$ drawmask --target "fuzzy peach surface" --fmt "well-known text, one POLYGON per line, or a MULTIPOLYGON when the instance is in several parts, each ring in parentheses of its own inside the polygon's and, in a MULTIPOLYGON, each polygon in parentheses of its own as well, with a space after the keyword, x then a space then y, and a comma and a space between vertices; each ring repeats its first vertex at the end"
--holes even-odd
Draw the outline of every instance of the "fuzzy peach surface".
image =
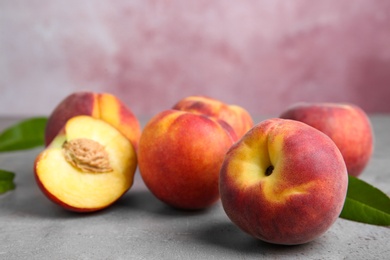
POLYGON ((322 234, 334 223, 342 209, 346 194, 348 178, 345 164, 339 151, 331 140, 326 135, 315 129, 302 123, 289 120, 273 119, 262 122, 251 129, 240 141, 233 145, 227 154, 221 171, 220 182, 221 197, 224 209, 231 220, 248 233, 260 239, 274 243, 287 244, 298 244, 307 242, 322 234), (267 170, 270 166, 274 167, 272 173, 267 176, 267 170))
POLYGON ((356 177, 360 175, 366 167, 370 160, 374 149, 374 135, 370 120, 364 111, 359 107, 353 104, 333 103, 297 103, 288 109, 279 116, 282 118, 296 120, 307 124, 319 130, 329 136, 335 143, 340 150, 346 163, 349 174, 356 177))
POLYGON ((141 136, 138 154, 138 162, 141 175, 146 185, 157 198, 174 207, 190 209, 197 209, 209 206, 215 202, 219 197, 218 183, 219 177, 219 172, 225 153, 233 143, 233 139, 220 123, 205 116, 176 110, 166 110, 153 117, 145 127, 141 136))
POLYGON ((112 94, 106 93, 99 93, 83 91, 75 92, 68 96, 59 103, 49 116, 48 122, 46 127, 45 140, 46 145, 49 145, 50 143, 69 119, 78 115, 86 115, 103 120, 119 130, 123 135, 131 141, 135 149, 137 150, 139 138, 141 134, 141 129, 140 124, 137 118, 127 106, 122 101, 112 94))
POLYGON ((222 120, 229 124, 234 130, 238 138, 242 137, 253 125, 253 120, 250 114, 244 108, 237 105, 232 105, 226 104, 216 99, 204 96, 189 96, 184 98, 175 104, 173 108, 176 109, 204 115, 212 117, 216 119, 222 120))

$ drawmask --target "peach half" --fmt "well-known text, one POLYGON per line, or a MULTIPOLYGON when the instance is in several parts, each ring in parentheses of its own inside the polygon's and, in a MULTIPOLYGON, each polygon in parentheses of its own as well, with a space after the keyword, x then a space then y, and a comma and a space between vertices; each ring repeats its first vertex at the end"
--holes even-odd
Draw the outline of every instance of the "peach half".
POLYGON ((234 144, 227 153, 223 163, 220 175, 220 189, 222 205, 228 217, 241 229, 256 238, 270 243, 291 245, 306 243, 315 239, 328 230, 338 217, 344 205, 348 183, 348 178, 346 166, 340 151, 330 138, 316 129, 298 121, 279 119, 270 119, 261 122, 253 127, 244 137, 234 144))
POLYGON ((137 163, 136 158, 136 153, 130 141, 115 128, 104 121, 87 116, 77 116, 68 120, 64 127, 49 145, 37 156, 34 166, 35 178, 39 187, 50 200, 66 209, 81 212, 89 212, 106 208, 120 198, 132 185, 137 163))
POLYGON ((234 130, 238 139, 242 137, 254 124, 251 115, 243 107, 236 105, 229 105, 224 103, 220 101, 209 97, 201 96, 190 96, 181 100, 173 106, 173 109, 190 112, 198 114, 202 114, 220 120, 222 120, 229 124, 234 130))
POLYGON ((70 118, 80 115, 86 115, 103 120, 119 130, 124 136, 130 140, 137 151, 138 143, 141 133, 141 129, 140 124, 137 118, 129 108, 120 100, 114 95, 107 93, 98 93, 83 91, 72 93, 58 104, 49 117, 45 132, 45 143, 47 147, 70 118))

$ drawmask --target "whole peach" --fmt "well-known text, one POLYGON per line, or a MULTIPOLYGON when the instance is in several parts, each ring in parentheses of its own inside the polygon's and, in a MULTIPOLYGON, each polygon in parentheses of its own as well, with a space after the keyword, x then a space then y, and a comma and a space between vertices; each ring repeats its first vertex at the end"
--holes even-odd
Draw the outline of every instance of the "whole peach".
POLYGON ((52 112, 49 117, 45 132, 45 143, 47 147, 70 118, 80 115, 87 115, 105 121, 117 129, 127 138, 131 141, 135 149, 137 149, 141 132, 141 128, 137 118, 130 109, 122 101, 112 94, 106 93, 97 93, 86 91, 79 91, 71 94, 61 101, 52 112))
POLYGON ((334 141, 341 152, 346 163, 349 174, 356 177, 360 175, 368 164, 373 152, 373 130, 369 118, 363 110, 357 106, 352 104, 330 103, 297 103, 289 108, 279 116, 280 118, 297 120, 307 124, 321 131, 330 137, 334 141))
POLYGON ((219 199, 218 183, 220 170, 224 156, 234 141, 233 136, 234 132, 228 124, 219 122, 203 115, 177 110, 166 110, 153 117, 144 128, 139 142, 138 163, 141 176, 149 190, 159 199, 170 206, 182 209, 202 209, 210 206, 219 199))
POLYGON ((316 129, 298 121, 279 119, 270 119, 261 122, 253 127, 244 137, 229 149, 222 166, 220 176, 220 194, 223 207, 228 217, 241 229, 256 238, 275 244, 300 244, 308 242, 318 237, 328 230, 338 217, 342 209, 345 200, 348 183, 348 177, 345 163, 339 150, 330 138, 316 129))
POLYGON ((243 107, 236 105, 230 105, 226 104, 221 101, 209 97, 201 96, 190 96, 185 98, 184 98, 174 105, 172 109, 176 109, 184 111, 206 115, 227 122, 235 130, 237 138, 241 138, 253 125, 253 120, 250 114, 243 107))

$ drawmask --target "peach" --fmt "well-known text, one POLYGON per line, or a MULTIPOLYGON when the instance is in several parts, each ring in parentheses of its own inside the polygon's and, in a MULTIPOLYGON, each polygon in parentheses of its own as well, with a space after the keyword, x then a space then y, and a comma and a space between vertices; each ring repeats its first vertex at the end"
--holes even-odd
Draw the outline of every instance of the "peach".
POLYGON ((256 125, 239 141, 230 148, 224 160, 220 174, 220 190, 222 205, 228 217, 241 229, 254 237, 267 242, 287 245, 307 243, 318 237, 328 230, 338 217, 344 205, 348 183, 348 178, 346 166, 339 149, 329 137, 312 127, 298 121, 279 119, 275 118, 263 121, 256 125))
POLYGON ((356 177, 360 175, 368 164, 373 152, 373 130, 369 118, 363 110, 357 106, 352 104, 330 103, 297 103, 289 108, 279 116, 280 118, 296 120, 307 124, 321 131, 330 137, 335 143, 340 150, 346 163, 349 174, 356 177))
POLYGON ((45 132, 45 142, 46 146, 49 145, 68 120, 73 117, 79 115, 86 115, 103 120, 115 127, 126 137, 131 141, 135 149, 137 149, 141 132, 141 128, 138 119, 126 105, 114 95, 107 93, 98 93, 83 91, 72 93, 58 104, 49 117, 45 132))
POLYGON ((34 166, 35 178, 40 189, 50 200, 68 210, 82 212, 90 212, 106 208, 119 199, 132 185, 137 163, 136 158, 136 153, 131 142, 114 127, 102 120, 87 116, 75 116, 68 120, 63 128, 50 144, 37 156, 34 166))
POLYGON ((177 110, 166 110, 154 116, 144 127, 139 143, 138 158, 138 163, 141 176, 148 189, 160 200, 169 205, 176 208, 193 210, 206 208, 215 203, 219 198, 218 182, 220 169, 225 154, 234 141, 234 132, 228 124, 213 119, 203 115, 177 110))
POLYGON ((251 116, 245 109, 240 106, 236 105, 228 105, 218 100, 209 97, 201 96, 190 96, 185 98, 184 98, 174 105, 173 108, 174 109, 205 115, 227 122, 235 130, 237 138, 241 138, 254 124, 251 116))

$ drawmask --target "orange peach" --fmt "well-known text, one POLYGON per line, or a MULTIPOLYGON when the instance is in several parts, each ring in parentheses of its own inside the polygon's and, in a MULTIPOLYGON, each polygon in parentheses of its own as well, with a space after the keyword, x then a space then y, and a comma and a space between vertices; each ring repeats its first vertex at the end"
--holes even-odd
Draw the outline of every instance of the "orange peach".
POLYGON ((234 141, 234 132, 228 124, 219 122, 206 116, 178 110, 166 110, 153 117, 144 128, 139 142, 138 163, 141 176, 148 189, 159 199, 170 206, 182 209, 202 209, 210 206, 219 199, 218 182, 220 168, 226 152, 234 141))
POLYGON ((348 178, 346 166, 339 149, 329 137, 312 127, 298 121, 279 119, 270 119, 261 122, 253 127, 247 134, 230 148, 224 160, 220 175, 220 190, 222 205, 228 217, 241 229, 254 237, 267 242, 278 244, 300 244, 308 242, 318 237, 328 230, 338 217, 344 205, 348 183, 348 178))
POLYGON ((87 116, 76 116, 68 120, 63 128, 50 144, 37 156, 34 166, 35 179, 42 192, 52 201, 66 209, 81 212, 90 212, 106 208, 119 199, 132 185, 137 164, 135 151, 130 141, 115 128, 102 120, 87 116))
POLYGON ((218 100, 209 97, 201 96, 190 96, 181 100, 172 107, 175 109, 194 113, 206 115, 227 122, 235 130, 237 138, 241 137, 254 125, 251 115, 243 108, 237 105, 228 105, 218 100))
POLYGON ((126 105, 114 95, 107 93, 98 93, 79 91, 71 94, 61 101, 53 111, 49 117, 45 132, 45 143, 47 147, 64 126, 69 119, 78 115, 86 115, 103 120, 115 127, 127 138, 131 141, 135 149, 137 149, 141 132, 141 128, 138 119, 126 105))
POLYGON ((307 124, 321 131, 327 135, 333 140, 340 150, 346 163, 349 174, 353 176, 358 177, 363 171, 367 165, 373 153, 373 130, 369 118, 363 110, 357 106, 352 104, 330 103, 297 103, 289 108, 279 116, 282 118, 296 120, 307 124))

